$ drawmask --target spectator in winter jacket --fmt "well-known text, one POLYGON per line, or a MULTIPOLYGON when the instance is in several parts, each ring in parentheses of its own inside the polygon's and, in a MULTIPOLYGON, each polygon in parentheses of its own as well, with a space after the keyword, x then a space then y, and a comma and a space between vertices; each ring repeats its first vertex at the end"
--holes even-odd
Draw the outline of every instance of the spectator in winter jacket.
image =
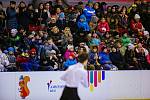
POLYGON ((98 23, 98 27, 97 25, 98 30, 102 36, 106 33, 110 31, 110 28, 108 22, 104 19, 106 18, 102 17, 100 22, 98 23))
POLYGON ((80 17, 79 21, 77 23, 78 28, 83 30, 84 31, 90 31, 90 28, 86 20, 85 14, 84 16, 83 13, 80 17))
POLYGON ((41 63, 40 62, 41 67, 40 65, 40 70, 45 71, 53 71, 57 69, 58 69, 59 65, 57 56, 56 55, 56 51, 55 50, 51 50, 51 51, 48 50, 45 52, 46 58, 40 61, 41 63))
POLYGON ((21 37, 19 36, 18 31, 17 29, 11 29, 11 32, 9 40, 10 46, 13 46, 11 47, 15 46, 19 47, 21 44, 20 40, 21 42, 21 37))
POLYGON ((10 8, 9 6, 6 10, 7 18, 7 28, 9 29, 13 29, 13 28, 17 29, 18 27, 17 16, 17 12, 18 12, 15 7, 16 7, 16 2, 14 1, 10 1, 10 8))
POLYGON ((98 61, 99 61, 98 52, 98 46, 93 46, 92 45, 91 50, 89 54, 89 64, 95 66, 95 69, 98 70, 100 69, 100 65, 98 61))
POLYGON ((135 55, 137 59, 139 64, 139 68, 142 69, 149 69, 149 67, 147 63, 146 57, 149 53, 147 49, 143 47, 141 43, 139 43, 135 49, 135 55))
POLYGON ((86 18, 88 23, 91 21, 91 18, 94 14, 95 16, 95 9, 94 11, 92 2, 89 2, 87 6, 84 8, 83 13, 84 14, 86 18))
POLYGON ((70 68, 68 67, 77 63, 77 61, 75 57, 75 54, 74 53, 70 53, 69 57, 64 63, 64 69, 67 70, 65 69, 70 68))
POLYGON ((124 57, 125 57, 125 61, 128 65, 128 68, 125 69, 137 69, 135 70, 139 69, 138 64, 138 62, 136 58, 135 51, 135 46, 133 44, 129 43, 126 50, 124 57))
POLYGON ((9 47, 8 50, 8 56, 7 54, 9 62, 9 66, 7 68, 8 71, 16 71, 16 63, 15 50, 13 47, 9 47))
POLYGON ((5 66, 6 68, 9 64, 9 61, 7 56, 5 56, 7 55, 3 53, 1 49, 0 50, 0 72, 6 71, 5 70, 5 66))
POLYGON ((135 14, 134 19, 131 20, 130 25, 131 31, 133 31, 135 35, 136 36, 143 36, 143 33, 145 29, 142 24, 140 20, 140 16, 137 14, 135 14))
POLYGON ((125 65, 126 67, 124 59, 120 52, 118 51, 117 50, 114 46, 112 49, 112 53, 111 51, 109 55, 112 62, 112 64, 113 64, 119 68, 117 69, 124 69, 125 65))
POLYGON ((21 68, 22 67, 24 71, 38 71, 40 66, 39 64, 39 60, 37 56, 36 55, 36 50, 34 48, 29 51, 30 56, 28 62, 24 63, 21 64, 21 68))
POLYGON ((74 46, 73 45, 69 45, 68 44, 67 49, 64 55, 65 60, 69 59, 70 54, 74 54, 75 56, 74 46))
POLYGON ((123 46, 125 46, 126 47, 130 42, 131 44, 131 41, 126 32, 122 37, 121 39, 123 46))
POLYGON ((89 37, 87 38, 92 38, 87 42, 88 46, 99 46, 100 42, 101 42, 97 34, 95 33, 91 36, 88 34, 89 37))
POLYGON ((104 70, 117 70, 117 67, 114 65, 113 65, 109 55, 108 50, 106 47, 103 47, 101 52, 99 52, 99 60, 100 58, 99 62, 103 67, 104 70))
POLYGON ((47 49, 49 51, 54 50, 58 53, 57 54, 60 52, 57 46, 53 43, 53 39, 52 38, 48 38, 44 43, 44 45, 41 45, 38 49, 38 55, 40 58, 40 60, 45 60, 46 56, 47 49))

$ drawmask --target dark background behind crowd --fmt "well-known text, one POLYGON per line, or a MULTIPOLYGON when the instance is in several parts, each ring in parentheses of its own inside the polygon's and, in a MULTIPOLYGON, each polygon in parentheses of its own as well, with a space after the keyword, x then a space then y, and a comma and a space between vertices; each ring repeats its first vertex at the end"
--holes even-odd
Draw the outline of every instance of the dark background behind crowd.
POLYGON ((90 0, 85 4, 85 2, 78 2, 78 4, 73 6, 66 3, 61 0, 56 0, 56 2, 48 1, 50 2, 42 2, 38 4, 38 7, 35 7, 33 3, 27 5, 23 0, 18 4, 14 1, 10 1, 10 3, 4 11, 3 2, 0 2, 0 67, 0 71, 49 71, 66 70, 70 66, 78 62, 78 55, 84 52, 89 53, 89 60, 87 68, 89 70, 150 70, 150 39, 149 35, 150 27, 150 2, 143 0, 135 0, 133 4, 128 7, 125 5, 118 5, 117 3, 114 5, 109 5, 105 2, 94 2, 90 0))

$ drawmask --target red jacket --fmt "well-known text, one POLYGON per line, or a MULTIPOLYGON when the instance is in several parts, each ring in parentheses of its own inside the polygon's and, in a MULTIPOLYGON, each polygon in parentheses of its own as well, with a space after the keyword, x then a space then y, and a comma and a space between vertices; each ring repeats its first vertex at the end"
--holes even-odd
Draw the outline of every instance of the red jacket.
POLYGON ((108 31, 109 33, 110 29, 108 22, 104 21, 106 22, 101 22, 101 20, 98 24, 97 28, 99 32, 104 33, 103 29, 101 28, 105 28, 106 30, 107 33, 108 31))
POLYGON ((141 22, 140 21, 138 22, 133 21, 135 20, 131 20, 130 25, 131 30, 135 32, 138 32, 138 29, 142 29, 143 26, 141 22))

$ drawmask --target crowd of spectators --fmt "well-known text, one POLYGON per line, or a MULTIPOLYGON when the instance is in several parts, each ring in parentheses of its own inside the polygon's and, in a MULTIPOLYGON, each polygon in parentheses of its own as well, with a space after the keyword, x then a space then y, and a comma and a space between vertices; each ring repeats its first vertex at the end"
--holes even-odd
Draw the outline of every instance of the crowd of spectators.
POLYGON ((66 70, 69 66, 78 63, 78 55, 83 52, 89 53, 89 60, 87 68, 89 70, 150 70, 150 38, 149 34, 150 28, 150 3, 145 0, 135 0, 134 3, 127 7, 123 5, 109 5, 105 2, 94 2, 90 0, 85 4, 85 2, 78 2, 76 6, 66 5, 60 0, 56 0, 56 3, 50 1, 40 3, 37 8, 32 4, 27 4, 22 1, 17 6, 15 1, 10 1, 10 5, 4 11, 2 2, 0 2, 0 71, 49 71, 66 70))

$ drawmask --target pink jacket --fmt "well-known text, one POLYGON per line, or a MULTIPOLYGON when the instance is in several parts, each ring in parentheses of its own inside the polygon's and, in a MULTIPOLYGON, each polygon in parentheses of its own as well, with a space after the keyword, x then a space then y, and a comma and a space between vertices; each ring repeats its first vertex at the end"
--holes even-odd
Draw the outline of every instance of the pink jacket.
POLYGON ((64 55, 65 60, 67 60, 72 52, 73 54, 74 52, 75 51, 66 50, 66 51, 64 55))

